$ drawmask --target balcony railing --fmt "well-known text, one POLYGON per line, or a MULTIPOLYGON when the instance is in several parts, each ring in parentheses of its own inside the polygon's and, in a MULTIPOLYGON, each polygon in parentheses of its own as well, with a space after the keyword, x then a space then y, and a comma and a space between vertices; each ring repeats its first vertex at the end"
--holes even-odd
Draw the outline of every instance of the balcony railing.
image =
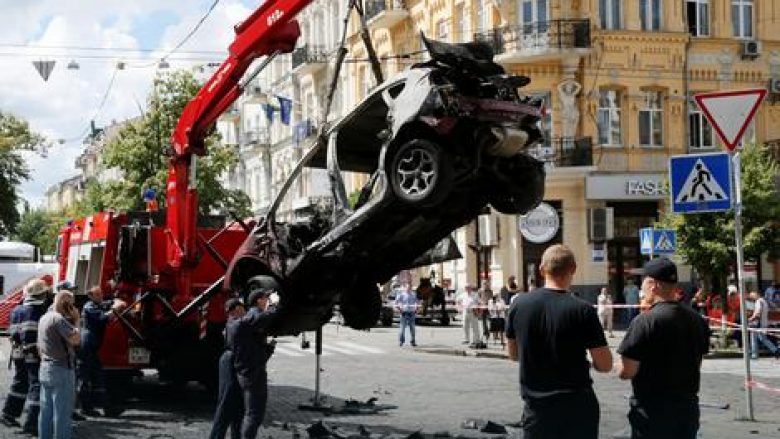
POLYGON ((586 49, 591 47, 590 24, 589 19, 569 19, 567 20, 557 20, 543 21, 521 25, 500 27, 489 31, 476 33, 474 37, 475 41, 481 41, 490 44, 496 55, 517 53, 530 55, 551 50, 586 49))
POLYGON ((306 45, 296 49, 292 53, 292 67, 295 69, 303 64, 314 63, 324 64, 328 62, 329 58, 329 51, 324 46, 316 45, 306 45))
POLYGON ((382 21, 381 17, 376 21, 376 25, 380 27, 387 27, 395 25, 408 14, 403 1, 401 0, 366 0, 364 4, 364 11, 365 19, 370 22, 381 15, 384 15, 386 19, 382 21))
POLYGON ((256 145, 269 144, 270 142, 270 138, 268 132, 264 130, 249 130, 242 133, 241 138, 241 145, 245 147, 251 147, 256 145))
POLYGON ((548 139, 528 152, 536 159, 555 167, 586 166, 593 166, 593 152, 592 139, 589 137, 577 138, 565 138, 560 137, 556 138, 548 139))

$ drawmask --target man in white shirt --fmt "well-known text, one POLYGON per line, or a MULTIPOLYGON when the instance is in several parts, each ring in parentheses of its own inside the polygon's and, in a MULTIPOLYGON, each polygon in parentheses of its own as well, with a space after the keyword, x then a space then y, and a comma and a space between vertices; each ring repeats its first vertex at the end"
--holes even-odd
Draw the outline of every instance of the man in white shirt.
POLYGON ((404 284, 402 288, 402 292, 396 296, 395 302, 395 306, 400 313, 400 323, 399 346, 403 346, 405 342, 405 336, 406 328, 408 325, 410 334, 412 346, 416 346, 415 333, 415 319, 418 303, 416 295, 410 288, 409 284, 404 284))
POLYGON ((479 298, 476 289, 473 285, 466 285, 465 289, 466 291, 460 303, 462 314, 462 321, 465 339, 464 344, 477 344, 481 342, 481 338, 479 328, 479 317, 475 314, 479 306, 479 298))
MULTIPOLYGON (((754 324, 750 326, 766 329, 768 326, 768 318, 769 306, 764 296, 764 292, 752 292, 756 296, 755 307, 753 312, 748 321, 754 324)), ((780 358, 780 349, 770 340, 765 332, 759 331, 751 331, 751 348, 752 358, 757 359, 759 355, 759 342, 769 349, 776 358, 780 358)))

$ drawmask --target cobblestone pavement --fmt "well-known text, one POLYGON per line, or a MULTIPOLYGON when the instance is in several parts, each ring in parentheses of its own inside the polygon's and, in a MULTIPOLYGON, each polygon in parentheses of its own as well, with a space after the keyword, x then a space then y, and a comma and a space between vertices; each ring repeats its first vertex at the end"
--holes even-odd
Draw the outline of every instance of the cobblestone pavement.
MULTIPOLYGON (((310 402, 314 386, 313 336, 311 349, 301 350, 299 338, 280 338, 276 356, 269 362, 270 398, 263 437, 283 438, 295 436, 290 427, 306 426, 322 418, 328 427, 336 426, 344 434, 363 426, 372 433, 403 437, 415 431, 426 433, 448 432, 453 437, 490 437, 473 429, 460 428, 468 419, 491 420, 504 424, 519 422, 522 404, 518 395, 517 365, 501 358, 480 358, 458 355, 435 355, 424 351, 463 352, 462 331, 459 327, 418 327, 418 348, 398 347, 397 328, 379 328, 366 333, 329 325, 325 329, 321 387, 326 403, 338 408, 348 399, 363 401, 376 397, 376 407, 386 409, 374 414, 334 414, 324 417, 319 413, 298 410, 298 404, 310 402)), ((95 418, 76 425, 76 439, 167 439, 207 438, 214 403, 202 388, 193 384, 177 390, 147 379, 135 384, 137 397, 129 401, 127 411, 118 419, 95 418)), ((744 406, 740 359, 704 360, 702 384, 702 438, 780 438, 780 394, 756 389, 753 395, 757 422, 743 422, 744 406), (727 404, 729 409, 715 408, 727 404)), ((626 410, 630 386, 612 374, 595 374, 595 388, 601 404, 601 438, 626 438, 626 410)), ((780 389, 780 363, 767 357, 753 363, 756 380, 780 389)), ((25 437, 0 425, 0 439, 25 437)), ((0 390, 8 388, 9 373, 5 371, 0 374, 0 390)), ((502 349, 495 344, 484 351, 498 356, 502 349)), ((609 343, 615 346, 623 335, 618 333, 609 343)), ((2 341, 0 352, 7 355, 7 343, 2 341)), ((8 360, 1 354, 0 361, 8 360)))

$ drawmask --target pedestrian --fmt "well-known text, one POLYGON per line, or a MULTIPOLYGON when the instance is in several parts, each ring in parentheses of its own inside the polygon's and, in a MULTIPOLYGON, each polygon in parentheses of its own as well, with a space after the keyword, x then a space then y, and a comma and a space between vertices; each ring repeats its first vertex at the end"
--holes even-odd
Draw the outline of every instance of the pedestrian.
POLYGON ((769 319, 768 321, 769 306, 767 301, 764 296, 764 293, 759 291, 751 291, 751 295, 755 300, 755 306, 752 314, 748 319, 752 329, 750 332, 751 336, 751 355, 753 359, 758 359, 759 355, 760 345, 761 344, 768 348, 775 358, 780 358, 780 349, 770 340, 765 331, 768 327, 769 319))
POLYGON ((40 380, 41 384, 41 413, 39 421, 40 439, 71 439, 72 427, 71 415, 73 410, 75 397, 75 363, 76 359, 75 348, 80 344, 79 313, 74 304, 74 296, 70 291, 62 290, 55 295, 53 306, 41 317, 37 343, 41 356, 40 380))
POLYGON ((627 314, 627 325, 639 314, 640 292, 638 288, 634 283, 633 279, 628 279, 623 291, 624 296, 626 305, 628 306, 626 316, 627 314))
POLYGON ((478 325, 479 299, 474 286, 470 284, 465 286, 465 293, 461 301, 462 321, 465 339, 463 344, 475 346, 481 343, 481 339, 478 325))
POLYGON ((698 395, 700 383, 700 371, 702 358, 709 350, 709 328, 706 320, 684 304, 676 300, 674 290, 678 280, 676 264, 666 258, 657 258, 646 262, 642 270, 643 278, 642 289, 650 305, 649 311, 641 314, 632 321, 618 349, 621 359, 618 376, 623 380, 631 379, 633 393, 628 416, 633 438, 652 439, 695 439, 699 426, 699 414, 698 395))
MULTIPOLYGON (((234 365, 234 356, 228 345, 219 359, 219 378, 217 404, 212 429, 208 439, 224 439, 229 427, 231 432, 231 439, 240 439, 244 408, 241 390, 237 378, 234 365)), ((230 298, 225 303, 225 310, 228 316, 228 322, 245 317, 246 311, 243 303, 238 298, 230 298)))
POLYGON ((504 337, 505 325, 506 305, 500 295, 493 297, 488 305, 488 310, 490 318, 490 333, 492 334, 494 343, 500 342, 502 349, 505 345, 504 337))
MULTIPOLYGON (((489 317, 488 306, 494 295, 489 282, 486 280, 480 289, 479 294, 479 316, 482 328, 482 334, 485 342, 489 342, 490 336, 489 317)), ((484 346, 477 346, 480 347, 487 347, 486 345, 484 346)))
POLYGON ((116 416, 122 411, 109 403, 109 396, 106 389, 104 373, 99 356, 99 352, 103 342, 106 325, 114 315, 114 311, 119 312, 124 308, 121 302, 109 302, 103 300, 103 292, 100 286, 90 288, 87 294, 88 300, 83 307, 81 317, 81 340, 77 358, 78 362, 77 376, 78 380, 78 395, 81 405, 81 413, 85 416, 100 416, 94 407, 98 405, 103 406, 104 416, 116 416))
POLYGON ((269 296, 280 289, 277 282, 272 278, 266 276, 258 277, 251 281, 247 302, 248 310, 244 316, 231 319, 226 323, 226 347, 232 352, 234 369, 242 397, 244 409, 241 431, 241 439, 255 439, 264 417, 267 401, 267 380, 266 363, 274 351, 275 342, 268 343, 267 338, 268 331, 279 315, 276 310, 268 310, 269 296))
POLYGON ((780 307, 780 282, 775 281, 775 282, 766 288, 764 292, 764 297, 770 306, 770 307, 775 308, 780 307))
POLYGON ((38 434, 38 421, 40 405, 40 385, 38 376, 40 364, 40 358, 37 347, 38 327, 40 318, 45 313, 50 288, 45 281, 38 279, 33 279, 26 284, 23 289, 23 302, 13 309, 10 318, 9 336, 11 343, 10 359, 14 366, 14 375, 9 393, 4 406, 1 419, 6 426, 21 426, 17 420, 21 416, 26 400, 27 404, 27 413, 24 423, 21 425, 23 432, 34 435, 38 434))
POLYGON ((412 346, 417 346, 415 335, 415 323, 418 301, 416 294, 411 291, 409 284, 404 284, 400 293, 396 296, 394 305, 400 314, 399 346, 403 346, 405 342, 405 336, 406 328, 409 328, 411 343, 412 346))
POLYGON ((597 313, 602 326, 602 327, 606 329, 610 338, 613 337, 613 303, 611 295, 608 291, 608 287, 602 287, 599 295, 597 298, 597 313))
POLYGON ((509 358, 519 362, 521 395, 525 403, 521 424, 526 439, 557 439, 561 438, 594 439, 598 438, 599 404, 592 387, 586 352, 590 354, 594 368, 600 372, 609 372, 612 368, 612 357, 595 310, 591 305, 572 296, 569 292, 576 270, 576 263, 573 252, 565 245, 557 244, 547 248, 542 256, 540 270, 544 279, 544 287, 519 296, 510 308, 506 331, 509 358))
POLYGON ((500 296, 504 303, 507 304, 511 303, 514 297, 519 291, 518 286, 516 282, 516 275, 511 275, 507 278, 507 282, 500 291, 500 296))

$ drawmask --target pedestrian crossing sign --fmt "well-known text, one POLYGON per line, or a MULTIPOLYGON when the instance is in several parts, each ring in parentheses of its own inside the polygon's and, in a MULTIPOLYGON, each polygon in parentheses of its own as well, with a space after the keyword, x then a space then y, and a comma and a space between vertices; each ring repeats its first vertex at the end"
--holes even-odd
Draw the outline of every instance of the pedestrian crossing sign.
POLYGON ((710 153, 712 154, 684 155, 671 157, 669 166, 672 212, 677 213, 696 213, 722 211, 729 210, 732 206, 731 174, 730 155, 726 153, 710 153))
POLYGON ((675 253, 676 249, 676 231, 665 229, 641 228, 640 231, 640 245, 641 253, 647 255, 662 255, 675 253))

